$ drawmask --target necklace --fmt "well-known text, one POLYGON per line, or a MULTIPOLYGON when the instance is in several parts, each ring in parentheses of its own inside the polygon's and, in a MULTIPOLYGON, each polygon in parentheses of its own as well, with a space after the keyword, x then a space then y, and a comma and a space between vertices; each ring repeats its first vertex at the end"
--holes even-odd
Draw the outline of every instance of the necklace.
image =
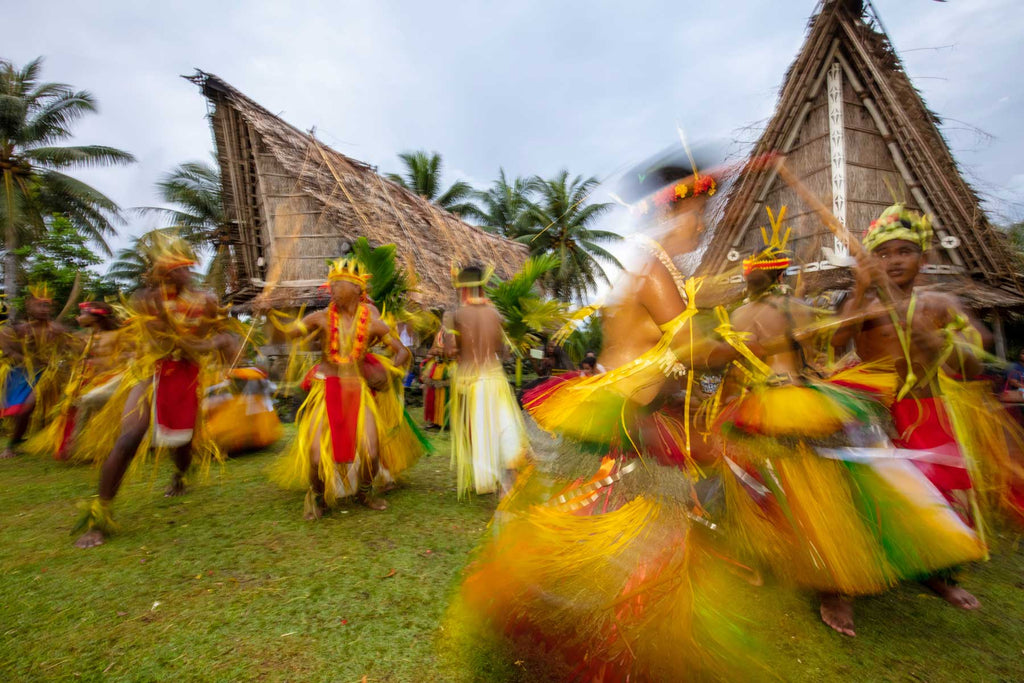
POLYGON ((684 303, 688 303, 688 296, 685 285, 686 279, 676 267, 671 258, 660 244, 654 240, 642 235, 633 235, 632 238, 636 241, 650 253, 656 257, 669 273, 684 303))
POLYGON ((328 357, 330 361, 338 365, 345 365, 357 362, 364 356, 367 347, 369 319, 370 319, 369 308, 359 303, 357 313, 353 318, 352 329, 347 336, 349 348, 349 352, 343 356, 341 352, 340 327, 340 318, 336 305, 332 302, 328 308, 329 328, 330 326, 328 357))

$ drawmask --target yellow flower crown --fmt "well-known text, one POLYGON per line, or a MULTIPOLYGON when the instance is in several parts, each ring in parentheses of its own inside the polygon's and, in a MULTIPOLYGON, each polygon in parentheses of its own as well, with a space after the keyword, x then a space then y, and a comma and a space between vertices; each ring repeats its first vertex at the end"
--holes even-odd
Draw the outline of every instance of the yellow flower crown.
POLYGON ((159 232, 153 232, 147 250, 147 258, 155 275, 162 275, 180 267, 190 267, 196 264, 196 256, 191 246, 181 236, 159 232))
POLYGON ((782 225, 787 208, 784 204, 780 209, 778 215, 774 215, 770 207, 765 206, 772 230, 770 237, 764 226, 760 228, 765 248, 759 252, 750 256, 743 261, 743 273, 745 277, 755 270, 777 270, 787 268, 791 265, 791 258, 786 248, 791 232, 791 228, 786 228, 783 234, 782 225))
POLYGON ((481 276, 479 280, 471 281, 462 279, 463 268, 458 264, 453 262, 451 266, 451 274, 453 287, 457 289, 462 288, 470 288, 486 286, 492 278, 496 267, 490 264, 481 267, 481 276))
POLYGON ((359 286, 365 290, 369 281, 372 277, 372 274, 366 271, 362 263, 357 259, 353 257, 344 257, 329 262, 328 282, 341 281, 350 282, 359 286))
POLYGON ((45 301, 52 301, 52 293, 48 284, 44 282, 30 284, 27 288, 30 296, 38 300, 45 301))

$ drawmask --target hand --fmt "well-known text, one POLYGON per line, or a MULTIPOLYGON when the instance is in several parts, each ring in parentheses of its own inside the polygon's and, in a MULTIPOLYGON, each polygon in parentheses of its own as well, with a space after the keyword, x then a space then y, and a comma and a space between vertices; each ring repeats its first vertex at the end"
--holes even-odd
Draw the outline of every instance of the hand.
POLYGON ((856 256, 857 264, 854 271, 856 286, 857 290, 862 292, 867 290, 873 286, 883 286, 888 282, 883 263, 879 259, 869 253, 861 252, 856 256))

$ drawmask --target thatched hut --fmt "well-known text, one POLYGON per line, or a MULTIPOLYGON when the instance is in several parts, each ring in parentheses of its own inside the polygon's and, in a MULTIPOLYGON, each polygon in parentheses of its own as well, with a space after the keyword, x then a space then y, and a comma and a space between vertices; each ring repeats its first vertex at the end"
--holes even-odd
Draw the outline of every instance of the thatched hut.
POLYGON ((230 273, 226 302, 243 311, 262 293, 267 304, 279 308, 293 308, 303 304, 322 305, 326 298, 320 287, 326 276, 325 260, 343 255, 358 236, 365 236, 372 245, 396 243, 399 259, 415 272, 419 285, 412 299, 423 308, 445 308, 456 302, 449 271, 453 261, 494 263, 498 276, 508 277, 521 267, 527 256, 527 248, 473 226, 378 174, 375 168, 324 146, 310 133, 301 132, 214 75, 199 71, 188 79, 197 84, 209 103, 210 117, 222 179, 227 231, 222 237, 230 252, 230 273))
MULTIPOLYGON (((859 0, 822 0, 811 20, 805 42, 784 80, 776 110, 752 152, 756 155, 777 152, 787 155, 787 166, 855 236, 863 235, 869 224, 896 197, 914 209, 931 215, 937 242, 925 271, 933 283, 955 289, 974 309, 992 315, 998 329, 1000 311, 1024 306, 1024 289, 1004 235, 988 222, 977 195, 964 179, 938 126, 939 118, 929 110, 908 77, 873 9, 859 0)), ((835 265, 846 251, 812 210, 775 173, 755 172, 742 176, 731 191, 722 219, 702 258, 701 273, 722 275, 740 289, 739 261, 761 245, 760 226, 768 224, 764 207, 788 206, 788 223, 794 229, 791 244, 798 261, 789 274, 799 274, 812 290, 837 292, 853 283, 850 268, 835 265)))

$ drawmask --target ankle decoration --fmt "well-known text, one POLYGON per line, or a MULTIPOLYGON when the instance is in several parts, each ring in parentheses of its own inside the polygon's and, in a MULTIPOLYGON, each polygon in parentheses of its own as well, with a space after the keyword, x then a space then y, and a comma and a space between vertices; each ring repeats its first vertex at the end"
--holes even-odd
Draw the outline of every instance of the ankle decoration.
POLYGON ((83 514, 71 532, 73 534, 80 532, 87 532, 95 529, 106 535, 114 534, 118 529, 118 525, 114 521, 110 511, 111 501, 104 501, 97 496, 89 500, 79 503, 78 507, 83 510, 83 514))

